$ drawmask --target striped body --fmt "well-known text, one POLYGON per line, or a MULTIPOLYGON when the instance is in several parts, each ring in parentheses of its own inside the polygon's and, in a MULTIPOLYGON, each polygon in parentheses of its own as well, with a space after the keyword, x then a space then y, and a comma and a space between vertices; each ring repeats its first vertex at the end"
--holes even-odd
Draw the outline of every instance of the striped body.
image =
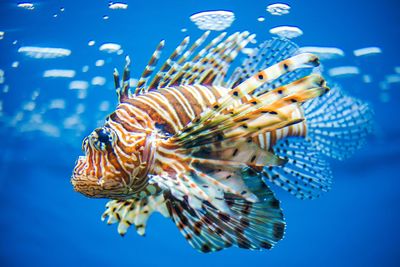
MULTIPOLYGON (((153 125, 162 126, 160 130, 165 132, 170 135, 175 134, 190 122, 213 104, 216 100, 225 95, 231 90, 220 86, 209 86, 195 85, 193 86, 184 86, 165 88, 144 94, 120 104, 115 113, 110 116, 108 120, 120 122, 122 126, 126 125, 126 130, 124 134, 129 134, 129 125, 134 125, 138 123, 143 127, 153 125), (149 121, 136 122, 135 117, 144 117, 149 121), (132 118, 130 121, 126 114, 132 118)), ((289 136, 306 136, 306 123, 302 122, 284 128, 258 135, 254 140, 265 150, 270 150, 277 141, 289 136)), ((304 115, 300 106, 291 116, 293 118, 302 118, 304 115)), ((240 105, 240 101, 237 101, 236 105, 240 105)))

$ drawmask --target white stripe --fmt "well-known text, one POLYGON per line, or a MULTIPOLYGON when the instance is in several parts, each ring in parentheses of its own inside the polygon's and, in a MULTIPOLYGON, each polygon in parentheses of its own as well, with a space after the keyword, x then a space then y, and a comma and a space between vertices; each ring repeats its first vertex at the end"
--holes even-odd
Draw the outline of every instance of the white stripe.
POLYGON ((263 150, 265 148, 264 139, 264 138, 263 134, 259 134, 258 138, 259 140, 260 146, 263 150))
POLYGON ((171 91, 171 95, 173 95, 176 100, 177 100, 184 110, 187 115, 192 119, 195 117, 194 110, 192 109, 190 104, 188 100, 178 89, 174 88, 170 87, 172 88, 168 88, 165 90, 171 91))
POLYGON ((174 117, 174 118, 177 122, 179 124, 177 128, 176 126, 177 126, 174 122, 173 126, 175 130, 179 129, 183 127, 182 123, 175 109, 164 95, 158 92, 154 92, 154 93, 150 95, 155 98, 159 101, 161 102, 168 107, 170 115, 174 117))
POLYGON ((174 122, 171 119, 168 112, 163 108, 150 96, 152 93, 144 95, 142 95, 136 99, 151 107, 158 115, 162 117, 162 120, 168 123, 169 125, 176 126, 174 122))

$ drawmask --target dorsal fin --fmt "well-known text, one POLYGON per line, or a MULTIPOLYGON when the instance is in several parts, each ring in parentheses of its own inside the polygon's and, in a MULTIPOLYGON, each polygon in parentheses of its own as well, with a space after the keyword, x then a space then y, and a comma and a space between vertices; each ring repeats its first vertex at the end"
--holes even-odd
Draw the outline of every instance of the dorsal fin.
POLYGON ((221 42, 217 45, 194 65, 193 64, 192 70, 186 73, 183 79, 182 84, 188 85, 197 84, 203 84, 204 71, 212 72, 211 76, 215 76, 213 81, 220 80, 219 86, 222 83, 226 73, 222 70, 227 70, 230 64, 229 55, 236 57, 235 52, 239 48, 251 41, 256 35, 250 35, 247 31, 242 33, 236 33, 230 36, 225 40, 221 42))
MULTIPOLYGON (((243 48, 247 46, 256 36, 246 31, 244 32, 237 32, 227 37, 225 32, 219 35, 203 46, 203 45, 210 32, 206 32, 189 47, 189 38, 187 37, 179 44, 158 70, 155 70, 155 66, 160 57, 161 51, 164 46, 164 41, 160 42, 143 72, 133 93, 129 96, 129 83, 124 83, 118 94, 120 96, 128 95, 128 97, 134 97, 138 95, 158 88, 185 85, 212 85, 236 88, 248 75, 253 75, 259 71, 258 67, 265 69, 278 60, 284 59, 293 55, 293 51, 297 49, 295 45, 285 40, 275 40, 265 44, 257 49, 262 52, 260 55, 267 54, 267 63, 259 64, 255 62, 255 67, 251 67, 255 59, 251 59, 235 71, 232 78, 226 81, 226 75, 231 64, 243 48), (287 52, 278 54, 276 59, 272 54, 276 51, 280 51, 281 49, 287 52)), ((269 83, 264 83, 261 87, 269 87, 269 83)), ((127 72, 129 76, 129 68, 126 68, 127 72)), ((288 79, 285 79, 285 83, 288 83, 288 79)), ((293 71, 289 73, 295 75, 293 71)))
POLYGON ((200 38, 196 40, 190 48, 182 54, 183 53, 180 53, 181 57, 174 62, 173 63, 169 69, 165 70, 169 72, 164 72, 164 75, 162 75, 160 80, 158 84, 158 87, 162 87, 169 81, 172 74, 176 73, 176 70, 182 68, 182 64, 187 62, 186 61, 193 53, 199 46, 201 46, 211 32, 207 31, 200 38))
POLYGON ((237 56, 242 49, 247 46, 247 44, 251 42, 255 38, 256 34, 252 34, 247 37, 243 38, 240 40, 238 40, 237 45, 233 46, 228 52, 221 55, 222 64, 220 64, 217 68, 217 72, 220 73, 219 78, 220 79, 215 82, 219 83, 223 82, 223 77, 224 79, 226 75, 230 65, 232 62, 237 56))
POLYGON ((202 57, 193 64, 191 71, 185 73, 183 80, 183 84, 194 84, 196 78, 201 76, 204 70, 208 67, 212 68, 214 63, 217 65, 219 61, 219 53, 226 50, 226 47, 229 47, 233 40, 236 40, 239 34, 238 32, 237 32, 227 37, 224 41, 217 44, 212 47, 211 46, 209 51, 202 57))
POLYGON ((176 59, 180 56, 186 47, 189 42, 190 38, 186 37, 177 47, 167 60, 165 62, 158 72, 157 72, 155 76, 150 83, 149 87, 149 91, 150 90, 157 88, 161 80, 171 68, 175 63, 176 59))
POLYGON ((121 86, 119 74, 117 70, 118 69, 114 69, 114 74, 113 72, 115 87, 119 102, 121 102, 125 99, 130 97, 130 91, 129 93, 130 83, 129 85, 130 79, 130 66, 131 62, 129 56, 126 56, 125 60, 126 62, 123 73, 122 88, 121 86))
POLYGON ((158 45, 156 49, 150 59, 149 62, 145 68, 138 82, 137 86, 135 90, 134 95, 139 95, 143 93, 148 91, 147 82, 149 79, 154 70, 155 66, 160 58, 161 52, 165 44, 165 40, 162 40, 158 45))
POLYGON ((193 53, 199 46, 201 46, 209 35, 210 33, 210 31, 206 31, 200 38, 196 40, 193 44, 181 57, 177 62, 178 65, 180 65, 186 61, 193 53))
POLYGON ((184 62, 183 60, 179 60, 179 64, 177 64, 172 68, 169 71, 163 80, 160 84, 161 87, 166 86, 172 86, 172 84, 176 84, 177 78, 178 77, 180 77, 179 81, 181 81, 184 75, 190 71, 193 71, 192 68, 200 59, 202 55, 207 54, 209 50, 213 47, 225 37, 226 33, 222 33, 214 39, 196 55, 194 57, 191 61, 188 61, 184 62))

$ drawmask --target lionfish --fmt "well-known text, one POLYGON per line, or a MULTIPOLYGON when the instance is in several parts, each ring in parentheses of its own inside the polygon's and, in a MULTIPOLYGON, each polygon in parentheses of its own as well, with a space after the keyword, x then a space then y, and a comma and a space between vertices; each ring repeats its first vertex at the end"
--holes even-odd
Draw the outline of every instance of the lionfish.
POLYGON ((297 46, 288 40, 277 38, 262 43, 228 75, 229 68, 249 42, 254 41, 255 35, 248 32, 240 32, 227 36, 224 32, 208 43, 204 43, 210 32, 206 32, 189 47, 189 37, 185 38, 155 73, 155 67, 164 46, 164 40, 158 45, 135 88, 130 88, 130 60, 127 56, 122 80, 115 69, 114 79, 119 102, 115 111, 107 117, 103 126, 94 130, 83 142, 84 155, 78 158, 71 180, 75 190, 89 197, 112 199, 107 203, 103 219, 108 219, 109 224, 118 223, 118 232, 123 236, 132 224, 140 236, 144 235, 148 218, 155 211, 172 220, 190 244, 200 252, 212 252, 233 246, 255 250, 270 249, 284 236, 285 222, 280 203, 268 185, 273 184, 302 199, 313 199, 330 189, 332 177, 328 163, 324 160, 324 156, 342 159, 361 146, 369 128, 369 110, 367 105, 342 93, 337 87, 329 89, 318 71, 319 61, 314 54, 300 53, 297 46))

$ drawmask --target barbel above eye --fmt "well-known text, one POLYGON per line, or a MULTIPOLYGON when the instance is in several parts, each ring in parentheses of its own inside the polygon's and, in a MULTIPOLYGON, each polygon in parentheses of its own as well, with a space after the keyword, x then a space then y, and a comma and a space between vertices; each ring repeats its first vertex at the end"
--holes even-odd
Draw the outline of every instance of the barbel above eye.
POLYGON ((88 144, 89 142, 88 137, 85 137, 83 141, 82 142, 82 147, 81 148, 83 152, 85 152, 88 144))

